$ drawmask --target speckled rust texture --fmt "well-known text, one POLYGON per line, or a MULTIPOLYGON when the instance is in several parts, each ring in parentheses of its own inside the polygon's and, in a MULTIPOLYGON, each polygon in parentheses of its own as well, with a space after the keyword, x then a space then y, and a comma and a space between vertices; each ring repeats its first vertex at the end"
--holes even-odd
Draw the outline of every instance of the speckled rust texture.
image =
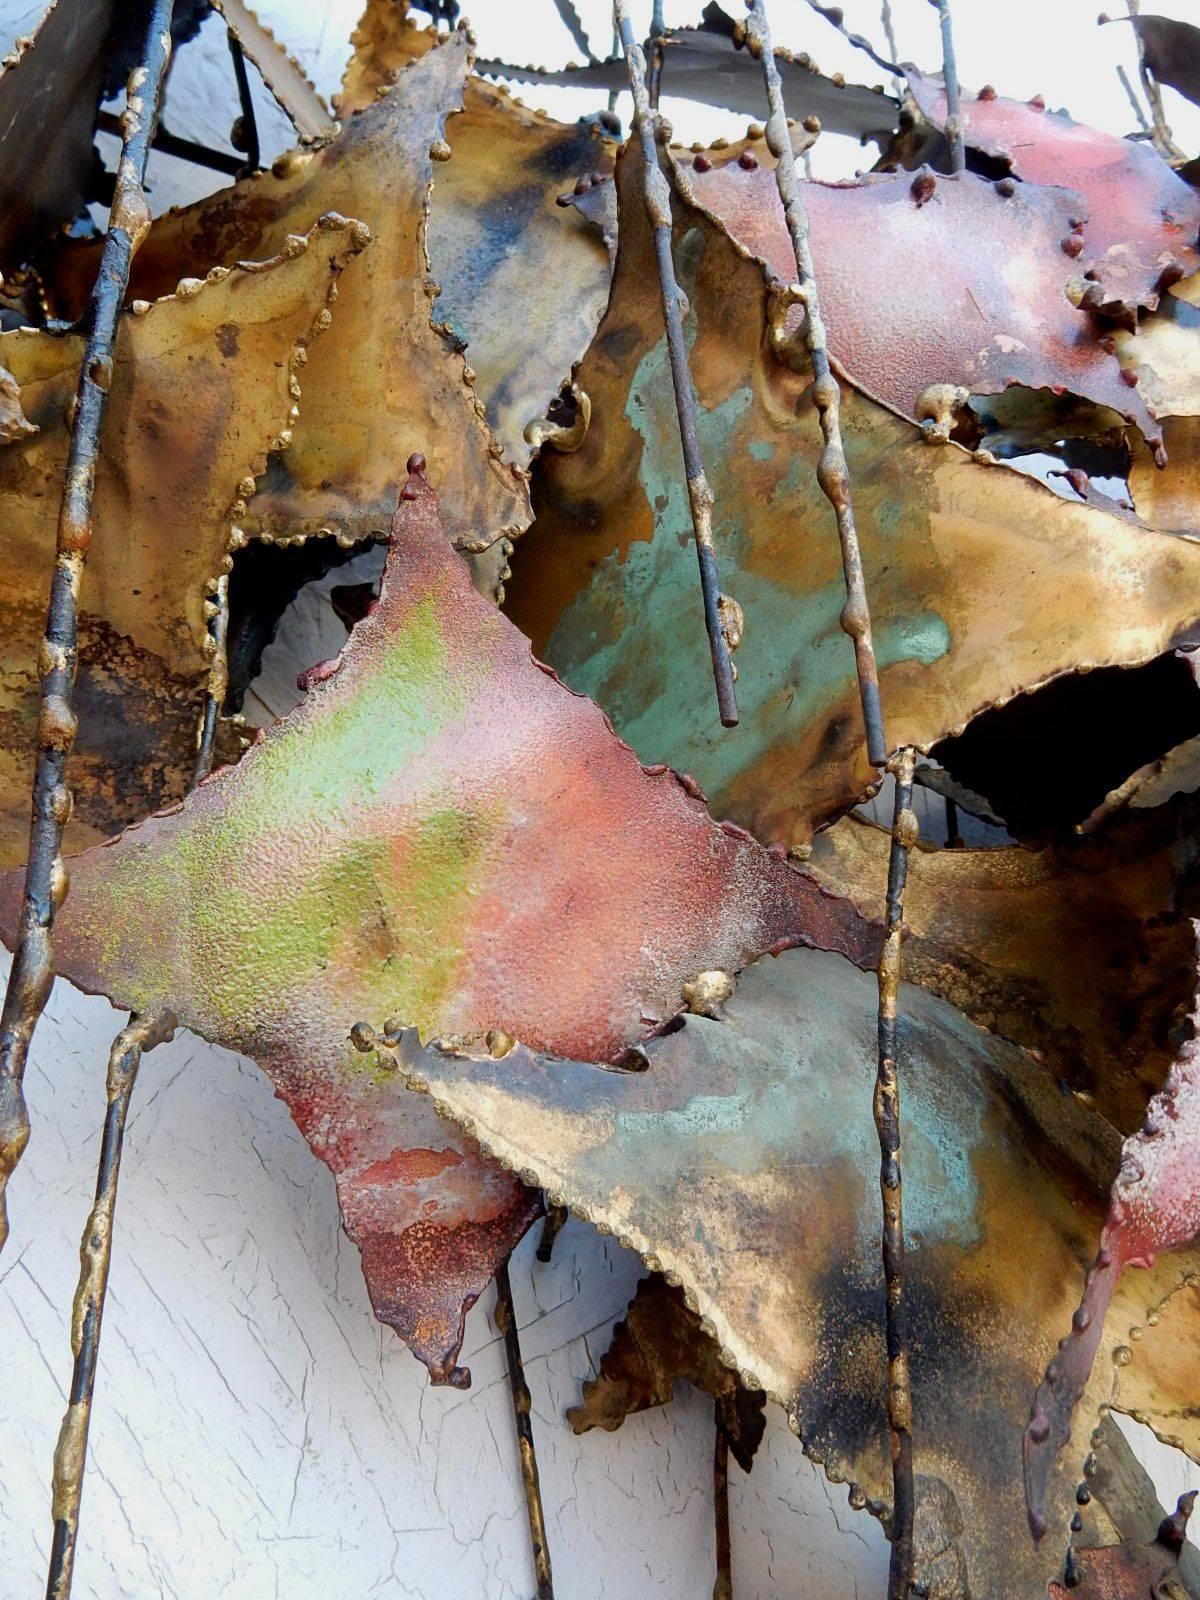
MULTIPOLYGON (((1078 263, 1061 248, 1087 210, 1078 194, 1034 183, 1003 187, 970 173, 935 177, 929 190, 915 190, 911 173, 899 172, 840 184, 804 182, 801 193, 811 218, 813 253, 832 357, 862 388, 908 416, 918 417, 918 401, 931 384, 961 385, 974 394, 993 394, 1013 383, 1074 393, 1116 411, 1155 440, 1160 434, 1138 390, 1124 381, 1115 354, 1099 343, 1104 331, 1088 311, 1073 305, 1067 289, 1080 275, 1078 263)), ((761 145, 753 168, 716 151, 696 168, 686 156, 679 159, 680 183, 720 220, 737 242, 764 260, 783 284, 793 281, 795 266, 769 154, 761 145)))
MULTIPOLYGON (((1108 307, 1117 315, 1132 318, 1141 306, 1153 307, 1163 287, 1200 267, 1197 234, 1200 224, 1200 195, 1159 156, 1148 141, 1130 140, 1080 124, 1064 112, 1048 111, 1039 101, 1020 102, 985 91, 974 97, 963 96, 962 109, 966 145, 994 159, 1007 162, 1015 176, 1032 184, 1059 184, 1082 195, 1089 215, 1083 232, 1084 249, 1075 260, 1080 273, 1094 269, 1108 307)), ((925 115, 940 127, 947 112, 940 82, 908 70, 908 85, 925 115)))
MULTIPOLYGON (((166 1007, 204 1036, 252 1055, 266 1069, 311 1145, 334 1168, 347 1227, 361 1248, 374 1304, 439 1376, 451 1376, 467 1307, 540 1208, 540 1200, 450 1132, 389 1074, 372 1069, 348 1041, 355 1021, 390 1017, 431 1032, 476 1038, 494 1028, 542 1047, 604 1061, 670 1019, 682 1004, 682 985, 707 968, 737 969, 766 950, 800 942, 837 948, 868 967, 878 956, 879 930, 742 832, 713 822, 691 788, 668 771, 645 772, 592 703, 571 693, 531 656, 527 642, 471 585, 466 565, 448 548, 433 492, 418 474, 405 487, 379 605, 358 625, 340 659, 310 672, 308 697, 235 766, 204 782, 181 806, 78 858, 56 937, 60 971, 139 1013, 166 1007)), ((10 912, 20 882, 12 874, 4 890, 10 912)))

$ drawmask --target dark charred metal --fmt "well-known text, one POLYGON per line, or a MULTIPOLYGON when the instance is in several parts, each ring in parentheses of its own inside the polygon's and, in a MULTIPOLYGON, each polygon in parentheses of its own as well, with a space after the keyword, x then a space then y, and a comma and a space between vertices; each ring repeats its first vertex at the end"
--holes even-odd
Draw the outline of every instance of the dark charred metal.
POLYGON ((29 1124, 22 1084, 31 1039, 53 983, 52 923, 67 892, 67 873, 61 854, 62 834, 73 804, 65 775, 77 728, 74 706, 79 588, 92 532, 92 504, 100 430, 110 378, 118 314, 127 289, 132 258, 149 227, 150 213, 142 185, 169 56, 173 0, 152 0, 141 63, 130 76, 122 121, 123 143, 110 217, 89 311, 87 336, 76 396, 45 633, 39 651, 40 705, 28 864, 14 957, 0 1019, 0 1249, 8 1237, 5 1187, 28 1142, 29 1124))
POLYGON ((713 495, 705 474, 696 425, 695 402, 682 326, 681 297, 672 259, 672 219, 669 187, 658 160, 657 139, 661 124, 657 112, 652 110, 646 86, 647 69, 644 54, 635 37, 626 0, 614 0, 614 20, 621 40, 634 107, 634 122, 640 139, 644 165, 645 208, 654 237, 664 317, 708 635, 721 723, 729 728, 739 721, 735 687, 735 674, 724 613, 730 608, 721 593, 712 530, 713 495))
POLYGON ((732 1572, 728 1480, 729 1440, 718 1418, 715 1433, 713 1474, 716 1572, 712 1600, 732 1600, 732 1572))
POLYGON ((53 1465, 53 1535, 46 1592, 47 1600, 67 1600, 71 1590, 81 1496, 104 1305, 109 1276, 113 1227, 124 1133, 132 1093, 143 1052, 171 1037, 177 1022, 170 1012, 143 1018, 134 1016, 116 1038, 110 1050, 107 1080, 107 1108, 103 1129, 94 1204, 84 1231, 80 1249, 81 1270, 72 1311, 73 1371, 68 1405, 60 1429, 53 1465))
POLYGON ((943 74, 947 109, 944 131, 950 150, 951 170, 958 173, 965 170, 965 140, 960 108, 960 94, 954 45, 950 0, 931 0, 936 6, 939 16, 943 54, 943 74))
POLYGON ((877 667, 851 491, 840 428, 840 388, 830 366, 825 325, 822 318, 809 237, 809 220, 802 194, 783 99, 782 85, 774 55, 764 0, 752 0, 747 25, 747 46, 761 61, 770 111, 766 129, 767 146, 776 158, 776 180, 795 257, 797 280, 789 295, 804 308, 803 337, 813 371, 812 399, 819 415, 825 445, 817 467, 818 481, 834 510, 840 543, 847 598, 839 623, 853 643, 869 761, 881 767, 887 758, 877 667))
POLYGON ((546 1264, 551 1261, 553 1248, 558 1236, 568 1217, 567 1207, 560 1205, 548 1205, 541 1236, 536 1253, 539 1262, 546 1264))
POLYGON ((880 1148, 880 1186, 883 1205, 882 1249, 886 1290, 887 1395, 893 1481, 893 1511, 888 1600, 908 1600, 913 1570, 913 1529, 915 1502, 912 1450, 912 1412, 904 1289, 904 1262, 897 1013, 903 927, 903 906, 909 851, 918 842, 919 826, 911 804, 916 751, 906 746, 887 763, 896 783, 886 901, 886 939, 879 963, 878 1064, 873 1107, 880 1148))
POLYGON ((260 165, 260 145, 252 93, 242 45, 231 29, 226 35, 239 97, 240 117, 235 127, 233 143, 245 156, 245 163, 239 175, 244 175, 257 169, 260 165))
POLYGON ((663 36, 665 32, 665 23, 663 7, 663 0, 654 0, 650 38, 648 42, 649 56, 649 70, 647 80, 648 97, 651 108, 657 111, 660 97, 664 58, 663 36))
POLYGON ((531 1422, 531 1397, 525 1377, 507 1262, 496 1273, 497 1300, 494 1319, 504 1338, 510 1386, 512 1391, 523 1486, 529 1524, 536 1584, 536 1600, 553 1600, 553 1580, 540 1489, 540 1483, 531 1422))

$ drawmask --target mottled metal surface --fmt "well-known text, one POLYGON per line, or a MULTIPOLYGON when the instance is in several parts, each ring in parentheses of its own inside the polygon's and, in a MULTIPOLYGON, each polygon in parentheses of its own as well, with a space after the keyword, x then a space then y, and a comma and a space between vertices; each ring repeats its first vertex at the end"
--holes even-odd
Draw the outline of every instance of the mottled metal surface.
MULTIPOLYGON (((329 315, 326 298, 343 265, 363 244, 361 228, 338 217, 269 261, 188 282, 177 295, 120 319, 96 472, 93 544, 81 585, 77 698, 79 732, 70 772, 76 807, 65 836, 69 853, 97 841, 184 792, 194 757, 194 730, 208 668, 206 602, 233 549, 239 504, 298 402, 304 352, 329 315)), ((83 348, 83 338, 22 329, 0 335, 0 361, 19 382, 26 413, 39 431, 0 449, 0 516, 6 531, 0 577, 3 648, 0 652, 0 861, 9 866, 25 858, 37 705, 37 642, 45 616, 41 594, 53 561, 55 525, 68 448, 68 417, 83 348)))
POLYGON ((1197 482, 1197 463, 1200 459, 1200 274, 1194 274, 1166 292, 1153 315, 1143 317, 1136 332, 1118 330, 1113 337, 1122 367, 1137 377, 1139 390, 1163 421, 1169 460, 1166 471, 1158 472, 1143 450, 1135 451, 1129 475, 1130 494, 1141 518, 1156 528, 1195 537, 1200 535, 1200 486, 1197 482))
MULTIPOLYGON (((607 300, 611 271, 603 245, 573 210, 556 203, 578 180, 612 172, 612 151, 590 126, 563 123, 519 103, 504 89, 473 76, 465 84, 462 113, 450 119, 446 131, 453 159, 437 168, 426 240, 432 273, 441 290, 432 315, 462 341, 490 427, 509 460, 526 466, 534 452, 524 430, 542 416, 591 340, 607 300)), ((437 44, 436 31, 417 28, 402 6, 389 0, 369 5, 353 38, 355 50, 346 70, 338 111, 344 117, 368 106, 405 66, 437 44)))
POLYGON ((584 1382, 580 1403, 566 1411, 567 1422, 578 1435, 597 1427, 612 1432, 631 1414, 670 1403, 681 1380, 714 1397, 718 1425, 743 1471, 750 1471, 765 1429, 765 1395, 740 1383, 735 1371, 721 1360, 717 1344, 704 1329, 697 1313, 688 1307, 681 1289, 654 1273, 641 1281, 621 1321, 616 1324, 596 1377, 584 1382))
MULTIPOLYGON (((809 1450, 832 1477, 852 1483, 851 1500, 884 1514, 892 1480, 881 1372, 884 1349, 874 1132, 866 1115, 874 1074, 875 984, 834 955, 794 951, 744 970, 723 1022, 688 1016, 680 1029, 646 1046, 647 1071, 614 1073, 516 1048, 500 1061, 401 1041, 394 1058, 401 1072, 502 1161, 535 1174, 549 1193, 640 1251, 650 1265, 679 1282, 732 1365, 786 1405, 809 1450)), ((897 1004, 903 1053, 907 1260, 918 1535, 926 1506, 957 1542, 973 1594, 992 1595, 1001 1572, 1006 1600, 1034 1600, 1060 1568, 1062 1543, 1036 1548, 1028 1538, 1019 1469, 1021 1428, 1047 1348, 1073 1305, 1119 1152, 1119 1135, 1092 1110, 1061 1091, 1035 1058, 979 1030, 943 1001, 905 984, 897 1004)), ((1192 1250, 1121 1282, 1083 1405, 1093 1426, 1104 1402, 1135 1406, 1160 1428, 1193 1403, 1197 1302, 1190 1298, 1182 1324, 1147 1317, 1198 1263, 1192 1250), (1156 1414, 1144 1411, 1138 1366, 1153 1354, 1156 1414), (1134 1327, 1141 1333, 1131 1366, 1112 1364, 1134 1327)), ((1065 1535, 1084 1450, 1050 1482, 1051 1524, 1065 1535)))
POLYGON ((347 1228, 360 1247, 374 1305, 440 1378, 454 1378, 464 1312, 541 1208, 541 1200, 466 1145, 349 1044, 350 1027, 362 1018, 396 1019, 429 1032, 477 1037, 489 1031, 603 1061, 666 1022, 681 1005, 682 985, 707 968, 737 969, 767 949, 803 941, 841 949, 868 967, 878 958, 879 931, 738 830, 713 823, 691 787, 668 771, 645 772, 591 703, 570 693, 531 657, 527 641, 471 585, 467 567, 447 546, 433 493, 417 473, 404 488, 380 604, 357 626, 340 658, 308 673, 309 696, 241 760, 204 783, 179 809, 159 815, 72 863, 73 890, 61 920, 60 969, 83 987, 141 1012, 166 1007, 201 1035, 252 1055, 268 1073, 312 1147, 334 1169, 347 1228))
POLYGON ((113 0, 56 0, 51 5, 23 7, 23 15, 44 11, 33 35, 16 39, 11 53, 0 62, 0 126, 4 131, 4 160, 0 183, 0 268, 6 272, 35 255, 47 236, 60 224, 71 221, 83 205, 94 162, 93 134, 105 72, 106 47, 115 9, 113 0))
MULTIPOLYGON (((1025 1478, 1031 1528, 1037 1538, 1046 1530, 1045 1487, 1055 1456, 1071 1436, 1076 1408, 1102 1343, 1106 1321, 1120 1327, 1119 1313, 1109 1311, 1126 1267, 1151 1269, 1160 1255, 1192 1242, 1200 1232, 1200 1038, 1200 1000, 1197 996, 1188 1020, 1190 1036, 1181 1044, 1160 1092, 1151 1099, 1140 1129, 1125 1141, 1097 1254, 1081 1302, 1034 1398, 1024 1443, 1025 1478)), ((1192 923, 1200 947, 1200 924, 1192 923)))
MULTIPOLYGON (((1068 391, 1119 412, 1155 441, 1161 436, 1141 391, 1122 380, 1120 362, 1100 342, 1102 331, 1088 310, 1072 304, 1068 290, 1080 280, 1079 264, 1060 248, 1086 210, 1077 194, 1037 184, 999 185, 973 174, 930 176, 933 186, 923 202, 910 174, 901 172, 841 184, 805 183, 801 188, 813 225, 813 250, 832 357, 859 386, 894 409, 918 419, 920 398, 931 385, 949 383, 979 394, 996 394, 1012 384, 1068 391)), ((700 160, 677 153, 681 184, 719 219, 737 242, 764 260, 783 284, 790 282, 794 268, 782 210, 775 196, 770 153, 759 142, 751 167, 729 152, 711 152, 700 160)))
MULTIPOLYGON (((1131 321, 1141 306, 1152 308, 1167 285, 1200 266, 1196 232, 1200 226, 1200 194, 1179 177, 1148 143, 1123 139, 1076 122, 1067 113, 1047 111, 1037 98, 1029 102, 1013 101, 986 89, 962 102, 965 144, 995 160, 1006 161, 1017 178, 1036 184, 1060 184, 1081 194, 1088 212, 1081 251, 1074 258, 1079 273, 1092 271, 1103 292, 1099 309, 1131 321)), ((945 125, 946 101, 940 80, 906 68, 909 87, 923 113, 939 128, 945 125)))
MULTIPOLYGON (((1200 801, 1181 796, 1158 809, 1129 811, 1086 838, 1070 837, 1039 850, 1023 848, 953 849, 916 848, 911 857, 905 908, 904 975, 965 1011, 976 1022, 1038 1053, 1054 1076, 1085 1097, 1123 1132, 1138 1126, 1148 1097, 1160 1086, 1178 1043, 1179 1013, 1189 1005, 1194 984, 1193 948, 1187 918, 1200 912, 1200 801)), ((809 869, 832 891, 846 896, 870 917, 881 917, 889 840, 886 831, 848 817, 815 839, 809 869)))
POLYGON ((1156 1539, 1143 1543, 1128 1541, 1102 1548, 1072 1552, 1072 1567, 1069 1584, 1052 1583, 1049 1592, 1052 1600, 1190 1600, 1192 1591, 1184 1586, 1180 1559, 1196 1494, 1194 1490, 1180 1497, 1176 1512, 1163 1520, 1156 1539))
MULTIPOLYGON (((742 256, 708 216, 678 201, 675 262, 690 306, 685 330, 717 508, 714 535, 749 625, 738 653, 743 724, 726 740, 712 725, 700 607, 680 546, 689 515, 680 475, 673 396, 649 237, 628 157, 618 167, 624 199, 613 298, 576 380, 592 400, 592 426, 577 452, 545 458, 538 476, 536 525, 514 553, 507 607, 542 656, 575 688, 596 698, 642 758, 694 772, 717 808, 768 841, 805 846, 815 825, 846 810, 876 777, 865 757, 853 652, 837 626, 845 588, 826 503, 813 471, 823 445, 816 416, 804 400, 808 377, 769 354, 774 301, 759 264, 742 256)), ((843 431, 891 743, 927 747, 992 703, 1089 663, 1142 663, 1191 633, 1200 612, 1200 549, 1060 497, 1020 473, 976 459, 953 443, 930 449, 917 428, 848 385, 843 396, 843 431)))
POLYGON ((393 508, 397 470, 411 451, 424 450, 442 488, 446 526, 458 544, 485 546, 529 521, 526 485, 500 457, 466 373, 464 358, 430 323, 435 301, 425 251, 430 187, 447 153, 446 119, 459 107, 472 58, 468 35, 459 31, 415 61, 379 100, 345 121, 341 135, 318 149, 289 151, 267 170, 156 220, 135 265, 131 292, 145 296, 168 292, 182 275, 279 250, 289 234, 308 227, 314 217, 330 209, 360 218, 370 226, 377 242, 343 279, 330 337, 314 350, 305 378, 306 403, 286 454, 274 455, 244 522, 248 529, 278 538, 332 531, 350 542, 386 533, 393 508))

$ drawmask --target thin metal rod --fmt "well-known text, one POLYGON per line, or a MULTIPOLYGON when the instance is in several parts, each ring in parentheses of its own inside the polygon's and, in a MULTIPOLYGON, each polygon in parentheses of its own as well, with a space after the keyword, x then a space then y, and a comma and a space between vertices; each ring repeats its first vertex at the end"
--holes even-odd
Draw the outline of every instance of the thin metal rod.
POLYGON ((215 597, 206 603, 211 649, 211 660, 207 687, 197 735, 197 752, 192 781, 194 785, 207 776, 213 766, 216 726, 225 702, 228 685, 227 640, 229 615, 228 594, 228 573, 218 576, 215 597))
POLYGON ((647 90, 650 107, 656 112, 659 106, 664 60, 663 36, 665 31, 663 0, 653 0, 653 7, 649 48, 649 69, 647 77, 647 90))
POLYGON ((1152 135, 1151 125, 1131 83, 1123 65, 1118 63, 1116 70, 1119 79, 1126 93, 1142 133, 1152 135))
POLYGON ((737 612, 721 595, 712 528, 713 495, 704 471, 696 424, 695 404, 682 325, 679 290, 672 258, 672 219, 669 187, 659 164, 657 144, 659 118, 650 105, 646 85, 646 61, 632 29, 627 0, 614 0, 614 21, 619 34, 634 104, 634 122, 640 138, 644 167, 644 193, 646 213, 654 235, 660 287, 691 514, 721 724, 730 728, 738 723, 735 677, 725 616, 737 612))
POLYGON ((728 1438, 718 1420, 715 1431, 713 1478, 714 1492, 715 1558, 716 1571, 713 1592, 713 1600, 732 1600, 732 1565, 728 1486, 728 1438))
POLYGON ((242 45, 231 29, 227 31, 227 40, 239 96, 241 147, 245 155, 244 171, 248 173, 257 170, 261 163, 260 154, 260 144, 253 98, 242 45))
POLYGON ((818 480, 833 509, 841 548, 846 597, 839 621, 853 643, 868 756, 874 766, 883 766, 887 753, 869 609, 840 424, 840 389, 831 369, 811 251, 809 221, 798 175, 784 104, 781 79, 775 62, 764 0, 752 0, 747 27, 747 46, 761 60, 769 106, 766 141, 776 160, 776 181, 793 247, 797 276, 792 296, 804 309, 803 336, 813 371, 812 398, 819 415, 824 444, 817 471, 818 480))
MULTIPOLYGON (((899 60, 890 0, 881 0, 881 24, 889 54, 894 63, 899 60)), ((892 80, 893 89, 898 98, 903 98, 904 87, 899 73, 893 73, 892 80)))
MULTIPOLYGON (((94 1394, 103 1312, 106 1298, 124 1131, 132 1093, 143 1054, 171 1037, 178 1022, 172 1013, 166 1011, 146 1017, 133 1016, 111 1045, 107 1081, 107 1102, 94 1204, 83 1234, 80 1250, 81 1270, 72 1312, 73 1373, 68 1407, 62 1422, 54 1460, 52 1512, 54 1526, 46 1600, 68 1600, 71 1588, 92 1401, 94 1394)), ((224 701, 226 677, 225 644, 228 619, 228 575, 221 575, 214 601, 208 603, 210 636, 216 641, 198 733, 198 753, 193 775, 193 786, 207 776, 212 768, 216 717, 224 701)))
MULTIPOLYGON (((152 150, 228 175, 236 176, 243 172, 246 164, 242 156, 212 149, 194 141, 174 135, 160 125, 155 132, 151 145, 152 150)), ((121 137, 121 119, 111 112, 101 110, 97 120, 97 127, 100 132, 121 137)))
POLYGON ((931 0, 938 10, 943 54, 943 73, 947 110, 944 132, 949 144, 952 172, 965 171, 965 145, 960 106, 960 97, 950 4, 950 0, 931 0))
POLYGON ((905 1264, 900 1153, 900 1114, 897 1007, 900 979, 903 906, 909 851, 918 839, 919 825, 911 804, 916 751, 905 746, 887 763, 896 783, 886 902, 886 936, 878 971, 878 1063, 873 1106, 880 1151, 880 1184, 883 1209, 882 1250, 886 1292, 887 1396, 893 1483, 893 1511, 888 1600, 908 1600, 913 1570, 913 1526, 915 1506, 912 1449, 912 1415, 904 1286, 905 1264))
MULTIPOLYGON (((1135 27, 1137 43, 1139 78, 1151 110, 1152 122, 1152 139, 1160 155, 1168 161, 1180 162, 1185 159, 1185 153, 1174 141, 1172 130, 1167 123, 1160 87, 1147 65, 1143 42, 1135 27)), ((1140 0, 1127 0, 1127 14, 1130 19, 1140 16, 1140 0)))
POLYGON ((90 305, 88 330, 76 395, 45 632, 39 649, 40 701, 28 864, 15 952, 0 1018, 0 1249, 9 1236, 5 1187, 29 1140, 29 1120, 23 1092, 23 1078, 31 1039, 53 983, 52 922, 67 892, 67 872, 60 853, 63 833, 73 801, 65 780, 77 727, 74 705, 77 662, 78 601, 83 568, 92 535, 92 508, 101 422, 111 376, 117 317, 126 293, 132 257, 150 225, 150 213, 142 185, 171 45, 170 28, 173 0, 152 0, 141 65, 130 76, 123 119, 124 139, 109 222, 90 305))
POLYGON ((536 1255, 538 1261, 545 1264, 551 1262, 553 1248, 558 1236, 568 1217, 567 1207, 552 1205, 548 1207, 536 1255))
POLYGON ((586 30, 572 0, 552 0, 558 15, 570 34, 575 44, 583 53, 586 62, 594 62, 596 58, 592 50, 586 30))
POLYGON ((111 1046, 107 1078, 107 1108, 103 1129, 94 1204, 80 1246, 80 1274, 72 1311, 72 1347, 74 1362, 68 1407, 62 1421, 53 1464, 53 1534, 46 1591, 47 1600, 69 1600, 78 1534, 78 1522, 105 1297, 109 1278, 114 1217, 124 1135, 130 1100, 143 1052, 170 1037, 177 1021, 169 1012, 145 1018, 132 1017, 111 1046))
POLYGON ((553 1580, 540 1491, 540 1483, 531 1422, 531 1398, 524 1371, 507 1261, 496 1273, 497 1300, 494 1318, 504 1338, 510 1386, 512 1391, 522 1479, 529 1523, 535 1576, 537 1600, 553 1600, 553 1580))

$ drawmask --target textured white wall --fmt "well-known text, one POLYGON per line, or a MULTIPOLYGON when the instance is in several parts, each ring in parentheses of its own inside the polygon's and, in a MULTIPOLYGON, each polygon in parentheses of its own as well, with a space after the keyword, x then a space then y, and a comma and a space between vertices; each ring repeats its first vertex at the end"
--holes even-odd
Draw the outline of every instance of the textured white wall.
MULTIPOLYGON (((476 1382, 467 1394, 429 1388, 418 1365, 370 1313, 355 1251, 340 1233, 333 1186, 252 1064, 185 1035, 145 1059, 129 1128, 81 1528, 76 1600, 266 1600, 283 1594, 298 1600, 525 1600, 533 1586, 509 1394, 489 1297, 470 1315, 465 1352, 476 1382)), ((711 1403, 688 1390, 668 1409, 632 1419, 617 1433, 573 1437, 561 1416, 595 1366, 640 1274, 638 1261, 579 1223, 567 1224, 550 1266, 536 1264, 527 1239, 512 1270, 560 1600, 697 1600, 712 1586, 711 1403)), ((68 1317, 95 1171, 108 1043, 124 1018, 60 982, 36 1038, 27 1083, 34 1139, 9 1192, 13 1234, 0 1266, 0 1595, 39 1594, 49 1547, 49 1466, 70 1372, 68 1317)), ((834 1600, 882 1594, 887 1548, 877 1527, 823 1481, 774 1413, 752 1477, 731 1466, 735 1590, 740 1600, 806 1593, 834 1600)), ((958 8, 963 80, 990 78, 1020 94, 1041 91, 1123 131, 1127 119, 1112 105, 1111 68, 1091 26, 1094 0, 1071 0, 1050 11, 1022 0, 1008 7, 1005 33, 958 8), (1029 45, 1032 20, 1057 34, 1029 45)), ((172 131, 222 144, 235 111, 219 22, 180 57, 169 106, 172 131)), ((341 74, 358 0, 277 0, 260 8, 329 94, 341 74)), ((563 60, 572 52, 547 0, 489 0, 474 8, 484 49, 497 50, 510 29, 517 59, 563 60)), ((309 596, 271 660, 263 692, 276 712, 292 671, 336 650, 341 634, 309 596)), ((802 24, 789 34, 777 3, 775 32, 829 67, 864 75, 836 37, 796 5, 802 24)), ((935 18, 920 0, 896 0, 901 53, 933 60, 935 18)), ((155 209, 216 184, 175 161, 154 157, 155 209)), ((1147 1457, 1172 1500, 1197 1474, 1149 1441, 1147 1457)), ((38 6, 0 2, 0 41, 27 28, 38 6)), ((286 128, 259 88, 267 157, 289 142, 286 128)), ((852 25, 878 33, 875 0, 846 7, 852 25)), ((601 42, 606 0, 580 4, 601 42)), ((564 93, 552 108, 566 116, 585 108, 564 93)), ((684 21, 693 8, 676 4, 667 19, 684 21)))

